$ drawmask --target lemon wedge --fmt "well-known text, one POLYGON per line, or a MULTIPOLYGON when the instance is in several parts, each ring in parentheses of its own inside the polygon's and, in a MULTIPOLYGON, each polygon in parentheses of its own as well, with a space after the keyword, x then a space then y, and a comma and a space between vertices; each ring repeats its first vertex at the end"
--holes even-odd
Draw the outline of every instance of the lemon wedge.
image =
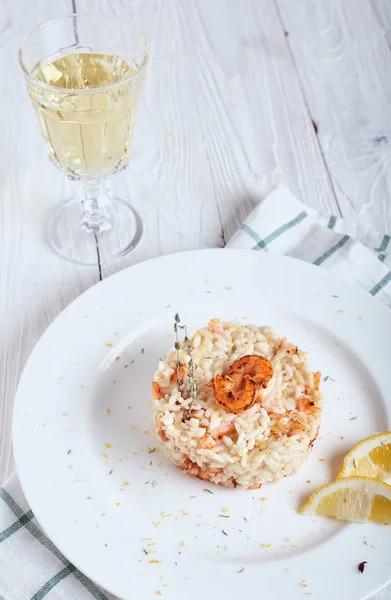
POLYGON ((391 476, 391 432, 382 432, 365 439, 357 443, 349 453, 345 457, 340 471, 337 477, 338 479, 353 476, 361 476, 381 479, 385 479, 391 476))
POLYGON ((364 477, 346 477, 325 485, 313 492, 300 510, 300 514, 315 516, 329 516, 341 520, 345 520, 350 522, 391 524, 391 485, 376 479, 364 477))

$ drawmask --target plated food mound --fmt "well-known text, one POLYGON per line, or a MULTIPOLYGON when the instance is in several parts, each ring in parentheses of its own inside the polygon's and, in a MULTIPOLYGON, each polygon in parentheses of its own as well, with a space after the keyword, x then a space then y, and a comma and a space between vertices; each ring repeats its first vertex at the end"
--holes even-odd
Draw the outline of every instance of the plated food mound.
POLYGON ((187 331, 176 314, 174 328, 177 334, 175 345, 160 362, 152 383, 154 419, 157 437, 165 453, 174 465, 196 477, 228 487, 259 488, 262 483, 276 481, 297 471, 308 455, 318 434, 321 415, 320 373, 309 370, 304 352, 284 338, 279 338, 271 328, 212 319, 206 327, 195 332, 191 338, 187 338, 187 331), (179 340, 178 331, 184 332, 183 342, 179 340))

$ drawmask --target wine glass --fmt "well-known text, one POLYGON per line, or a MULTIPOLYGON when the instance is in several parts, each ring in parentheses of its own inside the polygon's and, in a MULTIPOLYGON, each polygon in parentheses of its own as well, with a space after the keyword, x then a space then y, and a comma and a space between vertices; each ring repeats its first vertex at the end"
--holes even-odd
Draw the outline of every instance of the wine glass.
POLYGON ((19 60, 26 79, 28 91, 41 127, 50 158, 70 179, 80 181, 78 195, 61 206, 48 222, 48 237, 51 245, 60 255, 76 263, 89 265, 109 263, 131 251, 140 240, 142 233, 141 219, 134 209, 120 198, 113 198, 108 181, 108 177, 128 166, 136 109, 142 89, 148 56, 148 45, 145 36, 132 25, 119 18, 87 13, 72 15, 45 23, 32 31, 24 40, 19 51, 19 60))

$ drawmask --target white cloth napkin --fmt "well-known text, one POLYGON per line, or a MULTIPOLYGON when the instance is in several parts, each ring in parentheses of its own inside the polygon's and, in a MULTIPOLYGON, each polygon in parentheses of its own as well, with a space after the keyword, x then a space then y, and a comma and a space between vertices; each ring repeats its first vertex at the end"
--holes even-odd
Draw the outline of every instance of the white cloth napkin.
POLYGON ((231 248, 250 249, 288 255, 333 271, 344 279, 358 284, 391 308, 391 244, 389 235, 375 232, 353 224, 335 216, 322 215, 300 202, 284 187, 278 187, 262 202, 256 207, 227 244, 231 248))
MULTIPOLYGON (((391 255, 387 250, 391 236, 375 233, 347 223, 334 216, 323 216, 305 206, 291 195, 287 189, 280 187, 273 192, 254 210, 228 244, 229 247, 259 250, 289 255, 334 271, 344 278, 359 284, 391 308, 391 255)), ((115 600, 115 598, 101 590, 70 563, 43 533, 28 505, 15 473, 0 490, 0 600, 108 600, 115 600)), ((391 600, 391 585, 374 596, 371 600, 391 600)))

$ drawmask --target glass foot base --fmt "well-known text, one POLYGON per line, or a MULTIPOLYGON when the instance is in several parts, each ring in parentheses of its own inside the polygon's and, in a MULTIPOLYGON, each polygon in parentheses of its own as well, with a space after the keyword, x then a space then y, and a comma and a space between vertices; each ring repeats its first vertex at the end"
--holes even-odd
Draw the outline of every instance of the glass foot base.
POLYGON ((75 263, 83 265, 103 265, 112 263, 117 259, 122 257, 134 249, 141 239, 143 229, 141 219, 136 211, 128 204, 122 200, 114 197, 111 201, 112 225, 110 229, 98 234, 87 230, 81 225, 82 213, 82 208, 79 200, 75 198, 62 205, 49 221, 47 230, 49 242, 53 249, 64 258, 75 263))

